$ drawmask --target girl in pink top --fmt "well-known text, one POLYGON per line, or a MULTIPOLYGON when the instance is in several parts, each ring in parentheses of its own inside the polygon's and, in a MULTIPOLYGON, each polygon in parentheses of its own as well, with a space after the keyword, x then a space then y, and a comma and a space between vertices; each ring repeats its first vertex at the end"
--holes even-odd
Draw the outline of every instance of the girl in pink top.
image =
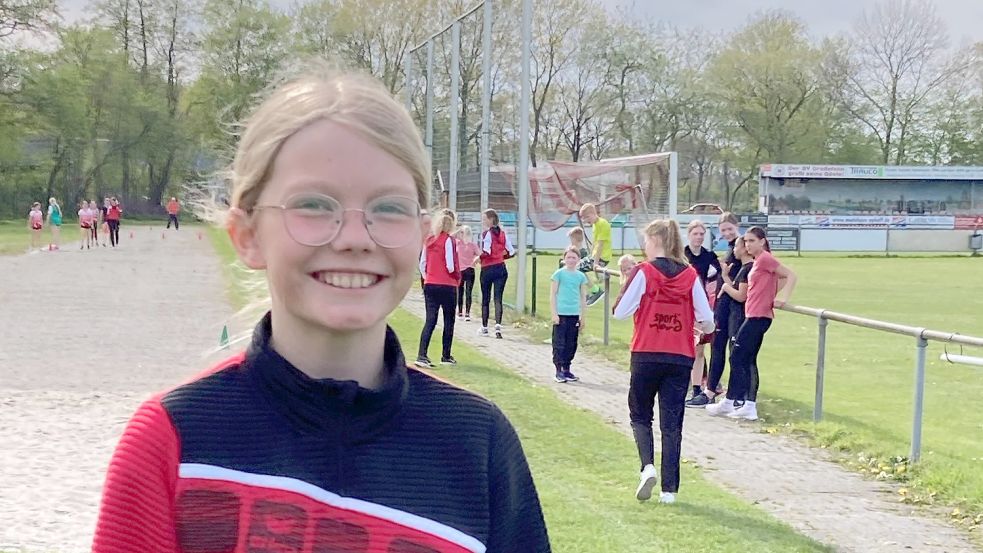
POLYGON ((34 202, 29 213, 28 222, 28 227, 31 232, 31 244, 29 252, 39 250, 41 245, 41 234, 43 226, 43 214, 40 202, 34 202))
POLYGON ((744 245, 748 254, 754 257, 754 264, 750 272, 745 305, 745 320, 736 334, 730 360, 731 370, 726 401, 706 407, 711 415, 757 420, 756 397, 758 388, 757 359, 765 334, 770 327, 774 316, 774 307, 783 307, 793 292, 797 279, 797 275, 772 255, 765 231, 758 227, 751 227, 744 236, 744 245))
POLYGON ((475 268, 479 262, 480 249, 474 239, 470 226, 464 225, 456 232, 458 257, 461 271, 461 282, 458 289, 458 300, 457 304, 458 318, 463 318, 468 323, 471 319, 470 310, 471 310, 475 277, 475 268))
POLYGON ((81 234, 80 250, 83 249, 91 249, 92 235, 91 230, 94 226, 93 217, 93 212, 89 207, 88 202, 83 200, 80 205, 80 209, 78 212, 79 223, 81 234))

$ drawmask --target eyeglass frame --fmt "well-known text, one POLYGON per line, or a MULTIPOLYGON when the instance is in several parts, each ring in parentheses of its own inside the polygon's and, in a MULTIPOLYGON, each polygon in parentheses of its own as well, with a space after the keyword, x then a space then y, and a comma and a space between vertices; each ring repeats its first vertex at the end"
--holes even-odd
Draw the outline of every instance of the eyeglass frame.
MULTIPOLYGON (((338 219, 340 223, 337 230, 333 236, 325 242, 317 244, 306 244, 296 238, 287 223, 286 218, 282 219, 288 235, 298 244, 308 247, 320 247, 330 244, 341 232, 345 223, 345 213, 352 211, 362 213, 362 224, 369 236, 376 245, 385 249, 397 249, 412 243, 410 239, 407 243, 396 246, 389 246, 379 243, 369 228, 366 212, 364 208, 344 208, 339 200, 328 194, 300 192, 287 197, 284 203, 288 203, 295 198, 305 196, 318 196, 331 199, 341 207, 341 212, 338 219)), ((422 222, 424 217, 428 214, 427 210, 423 209, 418 200, 411 197, 398 195, 381 196, 370 201, 369 204, 385 198, 398 198, 412 201, 416 206, 418 220, 422 222)), ((250 214, 255 211, 263 209, 277 209, 282 213, 299 208, 288 206, 284 204, 257 204, 245 211, 250 214)))

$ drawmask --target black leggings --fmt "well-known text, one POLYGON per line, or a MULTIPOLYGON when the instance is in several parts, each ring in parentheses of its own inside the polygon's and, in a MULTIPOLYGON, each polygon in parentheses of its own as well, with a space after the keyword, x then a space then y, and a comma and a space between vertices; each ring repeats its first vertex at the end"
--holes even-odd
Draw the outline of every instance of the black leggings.
POLYGON ((171 225, 172 221, 173 222, 175 229, 178 230, 179 228, 179 223, 178 218, 176 214, 169 214, 168 218, 167 229, 169 229, 171 225))
POLYGON ((458 288, 457 309, 459 313, 466 313, 470 315, 472 304, 473 289, 475 280, 475 268, 466 268, 461 271, 461 282, 458 288))
POLYGON ((454 311, 457 287, 452 285, 445 285, 425 284, 424 289, 424 294, 426 310, 426 318, 419 345, 418 357, 426 357, 431 339, 437 323, 438 311, 443 309, 443 325, 442 358, 445 359, 451 357, 451 351, 455 322, 455 315, 454 311))
POLYGON ((482 300, 482 326, 487 328, 488 324, 490 304, 492 299, 492 293, 494 287, 495 315, 496 324, 501 324, 503 313, 503 297, 505 285, 508 278, 508 274, 505 263, 502 263, 481 268, 480 281, 482 300))
POLYGON ((729 328, 730 308, 732 303, 731 299, 725 295, 718 298, 714 311, 714 318, 716 327, 711 348, 707 385, 707 389, 716 393, 726 365, 726 357, 730 340, 737 329, 729 328))
POLYGON ((674 364, 641 359, 638 354, 632 352, 630 384, 628 398, 631 426, 642 468, 649 464, 654 464, 654 440, 652 428, 655 397, 659 398, 659 422, 661 437, 661 462, 662 492, 677 493, 679 487, 682 432, 686 396, 689 386, 692 363, 688 365, 674 364))
POLYGON ((763 337, 772 324, 772 319, 761 317, 746 318, 737 333, 730 359, 731 369, 727 398, 738 401, 756 401, 759 383, 757 357, 763 342, 763 337))
POLYGON ((119 242, 119 228, 120 224, 119 220, 107 220, 109 231, 110 241, 112 246, 116 246, 119 242))
POLYGON ((559 323, 553 325, 552 334, 553 363, 557 370, 562 370, 569 371, 573 359, 578 348, 579 328, 579 320, 581 318, 577 315, 559 315, 559 323))

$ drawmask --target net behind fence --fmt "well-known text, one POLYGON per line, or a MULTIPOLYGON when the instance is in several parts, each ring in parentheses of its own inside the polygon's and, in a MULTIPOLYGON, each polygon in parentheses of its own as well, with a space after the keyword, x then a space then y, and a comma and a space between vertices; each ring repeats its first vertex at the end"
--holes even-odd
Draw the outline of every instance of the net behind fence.
MULTIPOLYGON (((531 168, 529 172, 529 218, 535 227, 548 231, 560 228, 586 203, 595 203, 603 217, 614 220, 620 217, 644 224, 650 220, 669 215, 670 179, 670 153, 653 154, 589 162, 574 162, 552 161, 541 167, 531 168)), ((507 177, 513 197, 518 191, 515 166, 495 166, 492 173, 507 177)))

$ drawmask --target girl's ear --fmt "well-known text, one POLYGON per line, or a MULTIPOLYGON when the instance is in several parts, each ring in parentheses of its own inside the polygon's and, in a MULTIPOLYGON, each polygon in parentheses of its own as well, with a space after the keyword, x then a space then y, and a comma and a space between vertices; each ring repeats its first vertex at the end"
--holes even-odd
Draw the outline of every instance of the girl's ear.
POLYGON ((246 212, 239 208, 231 208, 227 218, 226 227, 227 232, 240 260, 250 269, 259 270, 266 268, 266 262, 261 250, 257 233, 252 219, 246 212))

